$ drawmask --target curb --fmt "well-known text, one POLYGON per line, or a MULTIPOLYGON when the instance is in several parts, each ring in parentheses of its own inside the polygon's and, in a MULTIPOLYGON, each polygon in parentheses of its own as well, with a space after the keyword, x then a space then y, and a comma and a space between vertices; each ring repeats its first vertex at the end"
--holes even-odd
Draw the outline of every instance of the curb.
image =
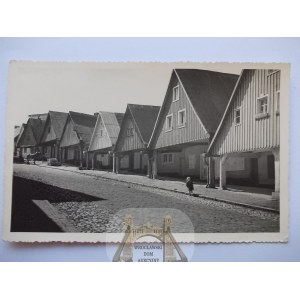
MULTIPOLYGON (((63 169, 58 169, 66 172, 70 172, 92 177, 115 181, 124 183, 138 185, 144 187, 173 192, 180 194, 188 195, 188 193, 176 190, 169 189, 161 187, 154 186, 150 186, 142 183, 130 182, 125 180, 114 178, 108 178, 102 175, 97 175, 82 173, 78 171, 69 170, 63 169)), ((273 213, 280 214, 279 210, 250 204, 237 202, 232 201, 220 198, 206 196, 199 194, 199 196, 197 196, 206 200, 211 200, 220 202, 233 205, 249 208, 264 211, 273 213)), ((37 165, 35 166, 47 168, 57 169, 57 167, 42 165, 37 165)))

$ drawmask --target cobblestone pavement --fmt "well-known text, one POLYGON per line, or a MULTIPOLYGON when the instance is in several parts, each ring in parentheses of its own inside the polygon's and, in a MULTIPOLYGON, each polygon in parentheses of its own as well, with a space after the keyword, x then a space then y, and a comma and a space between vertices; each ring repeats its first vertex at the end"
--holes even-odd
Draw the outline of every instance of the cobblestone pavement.
POLYGON ((14 175, 21 177, 38 181, 61 188, 66 189, 95 197, 100 200, 94 201, 74 201, 70 200, 51 203, 68 217, 70 221, 81 232, 121 232, 123 228, 124 215, 131 214, 137 224, 149 222, 157 225, 161 223, 164 215, 169 214, 173 220, 173 232, 222 232, 226 233, 235 232, 277 232, 279 228, 279 214, 228 204, 172 192, 115 181, 103 178, 87 176, 74 172, 67 172, 53 168, 43 168, 31 165, 21 165, 14 164, 14 175))
MULTIPOLYGON (((279 200, 271 200, 271 190, 269 189, 244 187, 228 186, 228 190, 210 189, 206 188, 204 184, 195 183, 194 186, 195 190, 194 192, 200 195, 204 198, 226 202, 261 208, 264 208, 272 210, 279 210, 279 200)), ((147 177, 148 176, 133 174, 116 174, 111 172, 100 170, 79 170, 76 166, 64 165, 59 168, 59 170, 73 172, 83 174, 94 177, 109 179, 123 182, 139 184, 139 185, 184 193, 188 193, 184 182, 178 179, 176 180, 169 178, 163 178, 154 180, 147 177)), ((44 163, 38 162, 40 166, 50 168, 58 168, 48 166, 44 163)))

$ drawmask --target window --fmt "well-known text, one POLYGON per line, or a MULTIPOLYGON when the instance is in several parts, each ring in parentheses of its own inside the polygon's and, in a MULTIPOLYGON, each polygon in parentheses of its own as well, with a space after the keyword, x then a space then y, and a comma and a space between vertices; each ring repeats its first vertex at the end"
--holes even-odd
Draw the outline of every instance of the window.
POLYGON ((169 114, 171 115, 167 115, 166 118, 166 131, 171 131, 173 128, 173 114, 169 114))
POLYGON ((186 122, 186 110, 184 109, 179 111, 178 112, 178 127, 184 127, 186 122))
POLYGON ((133 132, 133 128, 128 128, 127 131, 127 136, 133 136, 134 135, 133 132))
POLYGON ((257 99, 257 114, 262 115, 266 115, 268 112, 268 96, 266 95, 267 96, 263 96, 257 99))
POLYGON ((164 153, 163 156, 163 164, 169 164, 174 162, 174 154, 172 153, 164 153))
POLYGON ((51 127, 48 127, 48 133, 50 133, 51 129, 51 127))
POLYGON ((178 85, 174 87, 173 90, 173 101, 175 101, 179 100, 179 85, 178 85))
POLYGON ((242 109, 238 108, 234 110, 234 119, 235 125, 240 125, 241 123, 241 110, 242 109))
POLYGON ((100 130, 100 136, 103 136, 103 130, 100 130))

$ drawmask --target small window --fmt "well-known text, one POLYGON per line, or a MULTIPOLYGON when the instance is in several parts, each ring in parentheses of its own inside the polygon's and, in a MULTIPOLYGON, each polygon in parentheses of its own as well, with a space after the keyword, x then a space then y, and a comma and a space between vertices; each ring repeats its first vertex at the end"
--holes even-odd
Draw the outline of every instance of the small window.
POLYGON ((186 123, 186 110, 184 109, 179 111, 178 112, 178 126, 180 127, 184 127, 186 123))
POLYGON ((50 133, 51 129, 51 127, 48 127, 48 133, 50 133))
POLYGON ((103 130, 100 130, 100 135, 102 138, 103 134, 103 130))
POLYGON ((163 163, 165 164, 169 164, 174 162, 174 154, 172 153, 164 153, 163 156, 163 163))
POLYGON ((240 125, 241 123, 241 110, 242 109, 238 108, 236 110, 235 108, 234 115, 234 119, 235 125, 240 125))
POLYGON ((133 128, 128 128, 127 131, 127 136, 133 136, 133 128))
POLYGON ((173 90, 173 101, 175 101, 179 100, 179 85, 178 85, 174 87, 173 90))
POLYGON ((268 112, 268 96, 264 96, 257 99, 257 114, 267 114, 268 112))
POLYGON ((166 118, 166 131, 169 131, 173 129, 173 115, 171 114, 172 115, 168 115, 166 118))

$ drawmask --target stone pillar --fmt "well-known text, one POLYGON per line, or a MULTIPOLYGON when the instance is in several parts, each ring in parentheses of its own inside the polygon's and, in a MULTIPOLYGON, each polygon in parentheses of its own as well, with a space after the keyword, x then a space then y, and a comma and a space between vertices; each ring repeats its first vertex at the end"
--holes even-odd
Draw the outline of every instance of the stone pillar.
POLYGON ((89 153, 90 152, 86 151, 86 167, 88 170, 89 166, 89 153))
POLYGON ((64 161, 63 158, 63 151, 64 153, 63 148, 60 148, 60 162, 62 163, 64 161))
POLYGON ((274 156, 274 161, 275 179, 275 189, 273 193, 272 194, 272 199, 275 200, 279 200, 280 198, 280 151, 279 149, 275 149, 272 151, 274 156))
POLYGON ((220 161, 220 189, 221 189, 225 190, 226 188, 226 163, 227 157, 228 156, 225 155, 221 156, 220 161))
POLYGON ((80 144, 79 148, 79 152, 80 162, 80 166, 82 169, 83 165, 83 148, 80 144))
POLYGON ((213 157, 208 157, 208 187, 211 188, 215 188, 215 161, 213 157))
POLYGON ((138 152, 140 153, 140 170, 142 174, 143 172, 143 152, 142 151, 138 152))
POLYGON ((60 150, 59 145, 57 142, 56 149, 56 157, 59 161, 60 155, 60 150))
POLYGON ((119 173, 120 169, 120 158, 117 154, 116 156, 116 173, 119 173))
POLYGON ((95 158, 96 154, 94 151, 92 154, 92 170, 96 169, 95 168, 95 158))
POLYGON ((112 169, 113 173, 116 173, 116 155, 117 154, 113 153, 113 171, 112 169))
POLYGON ((152 160, 149 154, 148 155, 148 163, 147 172, 147 176, 150 178, 152 178, 152 160))
POLYGON ((155 179, 156 179, 157 175, 157 150, 154 150, 153 152, 152 167, 152 178, 155 179))

